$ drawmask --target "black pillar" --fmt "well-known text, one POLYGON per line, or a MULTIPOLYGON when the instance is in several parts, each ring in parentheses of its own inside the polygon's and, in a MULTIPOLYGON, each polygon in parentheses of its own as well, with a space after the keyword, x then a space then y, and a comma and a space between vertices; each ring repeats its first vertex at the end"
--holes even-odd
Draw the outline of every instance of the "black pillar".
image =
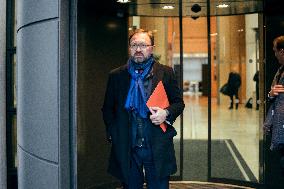
POLYGON ((77 149, 78 189, 93 188, 114 188, 110 186, 116 185, 119 182, 107 173, 107 168, 110 145, 106 142, 105 133, 105 129, 102 117, 101 109, 103 102, 108 74, 110 70, 126 63, 128 54, 128 24, 127 22, 128 18, 125 14, 122 7, 115 1, 108 0, 100 4, 99 1, 87 0, 78 2, 78 38, 77 87, 77 111, 77 149))

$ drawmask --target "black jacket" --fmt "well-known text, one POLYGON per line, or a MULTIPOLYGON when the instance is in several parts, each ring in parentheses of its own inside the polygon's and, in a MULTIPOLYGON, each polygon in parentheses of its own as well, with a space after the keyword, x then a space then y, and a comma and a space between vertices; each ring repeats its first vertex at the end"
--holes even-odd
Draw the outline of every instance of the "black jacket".
POLYGON ((228 91, 230 95, 236 95, 238 92, 238 90, 241 85, 241 78, 239 74, 234 72, 230 72, 228 80, 228 91))
MULTIPOLYGON (((127 64, 111 71, 109 75, 103 108, 102 107, 103 117, 106 127, 107 136, 111 136, 112 140, 112 145, 109 163, 108 172, 122 181, 127 183, 128 179, 130 160, 130 146, 131 134, 130 129, 131 125, 129 122, 130 116, 124 107, 130 84, 130 76, 127 69, 127 64)), ((157 175, 161 178, 175 173, 177 169, 173 142, 173 138, 176 134, 175 130, 172 126, 168 126, 166 132, 163 132, 159 126, 153 125, 150 130, 150 143, 152 147, 154 161, 157 171, 157 175)), ((174 122, 177 117, 181 114, 184 108, 184 104, 182 94, 179 88, 172 68, 155 62, 153 66, 153 76, 152 93, 158 83, 158 82, 162 80, 171 106, 167 108, 170 114, 169 121, 174 122)))

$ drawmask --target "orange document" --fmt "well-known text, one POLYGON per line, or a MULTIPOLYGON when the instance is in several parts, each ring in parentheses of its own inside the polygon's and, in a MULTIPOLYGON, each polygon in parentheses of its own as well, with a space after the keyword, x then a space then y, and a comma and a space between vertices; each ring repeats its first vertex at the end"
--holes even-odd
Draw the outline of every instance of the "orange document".
MULTIPOLYGON (((163 108, 163 109, 168 107, 169 105, 169 103, 167 95, 163 84, 162 81, 160 81, 149 98, 146 104, 147 104, 148 109, 150 107, 156 107, 163 108)), ((167 125, 164 123, 163 122, 160 126, 165 133, 167 125)))

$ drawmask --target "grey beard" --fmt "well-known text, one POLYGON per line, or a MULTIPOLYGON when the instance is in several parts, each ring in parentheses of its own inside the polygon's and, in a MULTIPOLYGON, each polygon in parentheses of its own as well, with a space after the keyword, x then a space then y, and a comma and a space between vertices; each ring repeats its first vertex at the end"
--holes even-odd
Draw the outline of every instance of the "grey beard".
POLYGON ((138 64, 143 64, 147 62, 150 58, 151 56, 146 57, 144 60, 145 61, 139 62, 141 61, 137 61, 137 60, 133 55, 131 58, 132 61, 138 64))

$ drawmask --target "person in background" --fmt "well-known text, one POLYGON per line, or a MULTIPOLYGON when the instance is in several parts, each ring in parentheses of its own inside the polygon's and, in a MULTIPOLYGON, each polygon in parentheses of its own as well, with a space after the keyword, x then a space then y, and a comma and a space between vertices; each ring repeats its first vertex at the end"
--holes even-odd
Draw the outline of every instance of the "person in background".
POLYGON ((175 129, 172 125, 175 120, 182 112, 184 108, 182 93, 178 85, 172 68, 161 64, 153 57, 154 42, 154 38, 151 32, 138 29, 129 37, 129 46, 130 58, 126 64, 111 71, 109 75, 102 112, 104 121, 106 126, 107 139, 111 142, 111 152, 109 162, 108 172, 117 178, 122 182, 124 189, 142 189, 145 180, 148 189, 169 189, 169 176, 177 171, 177 167, 173 142, 173 138, 177 133, 175 129), (146 103, 159 81, 162 81, 170 104, 166 109, 155 107, 147 107, 146 103), (167 128, 165 132, 160 128, 160 123, 167 123, 167 128))
POLYGON ((280 66, 272 82, 271 89, 268 94, 268 99, 271 104, 265 122, 271 122, 265 124, 269 126, 264 128, 264 132, 271 132, 272 136, 270 150, 277 150, 281 156, 280 163, 283 175, 284 173, 284 127, 283 129, 284 121, 284 66, 284 36, 280 36, 275 38, 273 42, 273 50, 280 66))
POLYGON ((234 101, 234 95, 235 97, 235 108, 238 109, 239 101, 238 92, 241 85, 241 78, 239 74, 239 73, 233 71, 229 73, 229 76, 227 84, 228 84, 228 91, 230 99, 230 104, 229 109, 233 109, 234 101))
POLYGON ((256 110, 259 110, 259 71, 257 71, 254 76, 253 79, 254 82, 255 80, 256 84, 256 110))

